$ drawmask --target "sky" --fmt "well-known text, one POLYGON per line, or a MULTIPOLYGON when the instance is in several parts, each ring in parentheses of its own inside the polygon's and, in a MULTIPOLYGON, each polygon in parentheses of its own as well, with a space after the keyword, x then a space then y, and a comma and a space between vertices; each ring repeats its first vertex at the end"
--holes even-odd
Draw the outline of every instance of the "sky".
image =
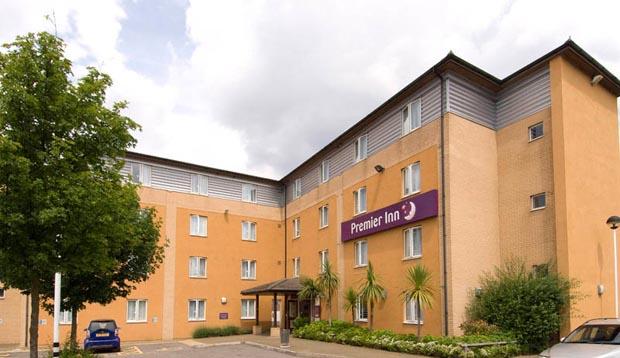
POLYGON ((40 31, 55 32, 66 41, 66 56, 73 61, 75 78, 84 74, 86 66, 94 66, 112 76, 114 84, 108 93, 108 101, 128 100, 129 106, 125 113, 142 126, 135 151, 177 160, 277 179, 285 175, 441 59, 450 51, 499 78, 503 78, 571 38, 620 78, 620 40, 617 27, 620 1, 542 1, 538 0, 486 1, 341 0, 337 1, 245 0, 200 1, 184 0, 119 0, 97 1, 67 0, 0 0, 0 43, 10 42, 18 35, 40 31), (50 14, 55 21, 45 20, 50 14))

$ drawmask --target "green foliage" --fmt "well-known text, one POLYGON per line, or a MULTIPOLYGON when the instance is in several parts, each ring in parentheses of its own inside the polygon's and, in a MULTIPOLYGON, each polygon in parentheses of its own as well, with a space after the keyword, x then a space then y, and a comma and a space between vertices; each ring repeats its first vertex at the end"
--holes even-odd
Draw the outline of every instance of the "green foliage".
POLYGON ((298 329, 307 325, 310 323, 310 318, 305 316, 299 316, 292 321, 292 326, 294 330, 297 329, 298 329))
POLYGON ((488 323, 482 320, 478 319, 479 320, 469 320, 464 322, 459 326, 465 335, 490 335, 499 334, 501 331, 498 326, 488 323))
MULTIPOLYGON (((407 274, 408 287, 402 292, 403 299, 406 303, 412 300, 417 303, 416 307, 417 311, 417 317, 421 317, 422 308, 427 307, 431 308, 434 295, 434 291, 431 285, 432 274, 423 266, 418 265, 409 268, 407 274)), ((418 337, 420 335, 420 331, 421 325, 418 319, 417 328, 418 337)))
POLYGON ((298 293, 298 297, 304 300, 311 300, 310 310, 310 314, 312 318, 314 315, 314 302, 315 298, 319 297, 319 298, 323 296, 323 292, 317 281, 309 277, 301 277, 300 280, 301 287, 302 287, 298 293))
POLYGON ((498 327, 502 330, 512 332, 525 349, 531 352, 538 352, 547 347, 550 337, 559 331, 564 318, 563 314, 569 307, 572 298, 571 289, 577 284, 549 270, 547 265, 542 269, 527 271, 524 264, 518 261, 511 261, 483 276, 481 280, 481 293, 472 299, 467 309, 470 320, 482 320, 498 327))
MULTIPOLYGON (((100 357, 91 351, 81 349, 74 345, 70 341, 66 341, 64 345, 60 352, 60 358, 95 358, 100 357)), ((53 353, 51 347, 47 355, 49 358, 53 357, 53 353)))
POLYGON ((234 326, 225 326, 223 327, 200 327, 194 330, 192 337, 195 338, 201 338, 221 336, 226 336, 246 334, 252 333, 250 328, 246 328, 234 326))
POLYGON ((367 303, 369 309, 368 326, 370 330, 372 330, 374 318, 374 308, 375 304, 385 301, 387 294, 386 289, 382 286, 378 277, 375 273, 372 263, 369 260, 367 268, 365 280, 361 284, 359 288, 359 294, 362 300, 367 303))
POLYGON ((343 297, 343 307, 346 311, 350 311, 352 316, 351 318, 353 323, 355 316, 355 309, 357 301, 359 294, 352 288, 350 287, 344 292, 343 297))
POLYGON ((409 334, 399 334, 386 330, 377 330, 373 331, 344 321, 334 320, 331 326, 326 321, 317 321, 298 329, 293 332, 295 337, 314 340, 359 346, 390 351, 439 357, 513 357, 520 353, 519 346, 513 343, 492 345, 481 348, 472 348, 468 351, 463 345, 475 343, 490 343, 510 342, 514 339, 508 335, 473 336, 453 337, 442 337, 424 336, 419 342, 415 335, 409 334))
POLYGON ((331 324, 332 318, 332 299, 338 288, 340 283, 339 277, 335 271, 333 271, 331 263, 328 261, 322 266, 322 271, 319 275, 317 279, 317 284, 320 290, 327 300, 328 320, 331 324))

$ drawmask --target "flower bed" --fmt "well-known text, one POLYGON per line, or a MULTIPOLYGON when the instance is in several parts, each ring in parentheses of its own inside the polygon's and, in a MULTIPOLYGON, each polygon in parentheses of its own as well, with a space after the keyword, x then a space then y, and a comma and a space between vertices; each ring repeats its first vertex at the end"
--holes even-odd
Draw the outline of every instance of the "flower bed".
POLYGON ((202 338, 220 336, 227 336, 236 335, 247 334, 251 333, 251 329, 247 328, 242 328, 234 326, 225 326, 223 327, 200 327, 195 330, 192 335, 193 338, 202 338))
POLYGON ((512 357, 520 353, 519 345, 512 343, 471 348, 467 348, 465 344, 512 342, 512 337, 502 334, 486 336, 441 337, 423 336, 418 343, 416 336, 411 334, 398 334, 388 330, 376 330, 372 332, 365 328, 356 326, 344 321, 333 321, 331 328, 326 321, 317 321, 295 330, 293 335, 299 338, 352 345, 398 352, 416 354, 437 357, 512 357))

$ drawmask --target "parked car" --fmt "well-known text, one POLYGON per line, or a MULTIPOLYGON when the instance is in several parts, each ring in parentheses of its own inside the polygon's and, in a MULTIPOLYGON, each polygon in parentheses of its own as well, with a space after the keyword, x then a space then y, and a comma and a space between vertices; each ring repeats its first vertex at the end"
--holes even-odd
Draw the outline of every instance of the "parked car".
POLYGON ((540 353, 539 357, 556 358, 575 358, 579 357, 596 358, 603 358, 620 357, 620 319, 614 318, 591 319, 579 327, 578 327, 559 343, 540 353))
POLYGON ((86 335, 84 342, 84 350, 101 350, 105 349, 120 352, 121 348, 121 341, 118 333, 119 329, 114 320, 108 319, 104 319, 100 320, 94 320, 90 322, 89 326, 85 329, 86 335))

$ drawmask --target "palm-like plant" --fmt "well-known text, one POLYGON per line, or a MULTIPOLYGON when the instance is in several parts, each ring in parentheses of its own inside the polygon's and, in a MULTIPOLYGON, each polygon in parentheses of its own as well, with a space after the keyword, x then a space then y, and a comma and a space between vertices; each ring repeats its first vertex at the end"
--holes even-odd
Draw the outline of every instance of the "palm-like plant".
POLYGON ((344 301, 343 306, 346 312, 350 310, 352 315, 352 322, 356 321, 355 320, 355 309, 359 295, 353 288, 349 287, 345 292, 343 297, 344 301))
POLYGON ((373 329, 374 309, 375 303, 385 301, 387 294, 386 289, 381 285, 377 276, 375 273, 371 262, 368 262, 368 266, 366 272, 366 277, 360 286, 359 291, 360 298, 367 304, 369 310, 368 325, 369 330, 373 329))
POLYGON ((309 277, 303 277, 299 280, 302 287, 298 293, 298 296, 302 299, 311 301, 310 312, 311 317, 309 318, 311 322, 314 318, 314 302, 315 298, 323 296, 323 292, 315 280, 309 277))
POLYGON ((330 327, 332 323, 332 299, 334 294, 337 290, 339 286, 340 281, 338 275, 333 270, 330 262, 328 261, 323 264, 322 271, 319 275, 317 279, 317 284, 322 292, 327 301, 328 317, 330 327))
POLYGON ((434 295, 434 291, 431 285, 431 273, 423 265, 417 265, 408 269, 407 275, 408 287, 401 293, 406 304, 412 300, 416 303, 417 331, 417 339, 420 340, 421 318, 422 307, 426 307, 431 308, 434 295))

